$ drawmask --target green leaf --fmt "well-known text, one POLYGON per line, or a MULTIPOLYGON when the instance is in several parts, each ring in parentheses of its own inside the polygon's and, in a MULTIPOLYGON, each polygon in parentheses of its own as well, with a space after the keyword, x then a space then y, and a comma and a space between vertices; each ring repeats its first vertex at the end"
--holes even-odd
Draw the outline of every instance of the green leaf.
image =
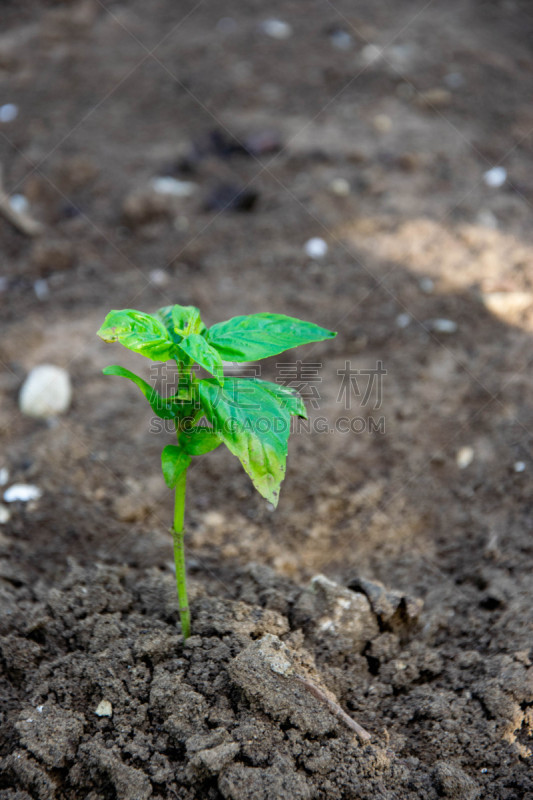
POLYGON ((290 411, 283 407, 277 394, 267 389, 260 383, 244 378, 227 378, 223 389, 211 380, 203 380, 199 382, 200 399, 206 416, 214 430, 233 454, 238 457, 260 494, 276 506, 278 502, 279 488, 284 477, 290 429, 290 411))
POLYGON ((130 309, 111 311, 106 317, 104 322, 97 335, 108 343, 117 341, 127 348, 156 361, 166 361, 175 356, 175 344, 165 326, 158 318, 142 312, 130 309))
POLYGON ((222 441, 218 435, 211 428, 204 426, 196 426, 180 433, 180 442, 185 451, 192 456, 198 456, 210 452, 220 445, 222 441))
POLYGON ((160 308, 154 315, 165 327, 175 342, 179 342, 188 329, 189 332, 202 333, 207 330, 200 317, 200 312, 198 308, 193 306, 181 306, 176 304, 160 308))
POLYGON ((165 481, 169 489, 175 488, 179 478, 183 472, 187 469, 191 461, 191 457, 180 447, 176 445, 167 445, 163 450, 161 456, 162 469, 165 481))
POLYGON ((199 334, 193 333, 182 339, 178 346, 178 350, 196 362, 215 377, 221 387, 224 383, 224 378, 222 360, 219 353, 212 347, 207 342, 204 337, 199 334))
POLYGON ((281 405, 288 410, 291 415, 301 417, 307 419, 307 411, 303 400, 299 393, 294 388, 255 378, 247 378, 251 381, 261 386, 272 394, 277 397, 281 405))
POLYGON ((263 359, 300 345, 335 337, 336 333, 311 323, 287 316, 268 313, 261 313, 245 316, 239 316, 214 325, 208 330, 207 339, 210 344, 217 349, 223 359, 237 362, 263 359))
POLYGON ((115 365, 106 367, 102 372, 106 375, 114 375, 128 379, 138 386, 148 401, 154 413, 162 419, 174 419, 182 404, 172 402, 172 399, 165 399, 149 384, 134 373, 123 367, 115 365))

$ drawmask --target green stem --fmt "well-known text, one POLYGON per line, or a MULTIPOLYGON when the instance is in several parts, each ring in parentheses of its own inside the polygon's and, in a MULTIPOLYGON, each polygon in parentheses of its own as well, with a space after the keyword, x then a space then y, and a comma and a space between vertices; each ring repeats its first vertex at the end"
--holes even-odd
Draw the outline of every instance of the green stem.
POLYGON ((176 571, 176 579, 180 618, 183 637, 186 639, 190 636, 190 613, 188 603, 186 583, 186 574, 184 548, 184 520, 186 485, 186 476, 187 470, 184 470, 179 479, 175 489, 175 498, 174 521, 172 532, 174 547, 174 555, 176 571))

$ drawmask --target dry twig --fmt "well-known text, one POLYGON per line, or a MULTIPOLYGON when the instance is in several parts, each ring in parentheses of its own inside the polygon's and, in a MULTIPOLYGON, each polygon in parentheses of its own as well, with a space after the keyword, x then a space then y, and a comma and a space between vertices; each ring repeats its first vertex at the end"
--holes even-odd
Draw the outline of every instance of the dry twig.
POLYGON ((294 677, 317 699, 326 705, 332 714, 338 717, 350 728, 354 731, 363 742, 369 742, 372 735, 354 720, 333 700, 322 690, 302 676, 294 673, 294 677))
POLYGON ((45 228, 43 224, 34 219, 26 212, 15 210, 11 205, 9 196, 5 191, 3 187, 3 171, 0 166, 0 213, 15 227, 24 234, 31 237, 37 236, 43 233, 45 228))

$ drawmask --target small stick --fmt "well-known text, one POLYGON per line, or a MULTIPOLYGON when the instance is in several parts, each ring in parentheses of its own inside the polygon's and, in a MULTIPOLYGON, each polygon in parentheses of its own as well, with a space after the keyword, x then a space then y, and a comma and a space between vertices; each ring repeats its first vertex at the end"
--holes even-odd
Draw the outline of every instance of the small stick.
POLYGON ((347 726, 355 732, 362 741, 366 742, 371 740, 371 734, 367 731, 347 714, 341 707, 314 684, 298 674, 294 674, 295 678, 304 685, 307 690, 317 699, 326 705, 331 713, 343 720, 347 726))
POLYGON ((44 232, 44 225, 31 217, 30 215, 24 212, 15 210, 11 205, 9 196, 5 191, 3 187, 3 171, 0 166, 0 213, 15 227, 24 234, 31 237, 39 235, 44 232))

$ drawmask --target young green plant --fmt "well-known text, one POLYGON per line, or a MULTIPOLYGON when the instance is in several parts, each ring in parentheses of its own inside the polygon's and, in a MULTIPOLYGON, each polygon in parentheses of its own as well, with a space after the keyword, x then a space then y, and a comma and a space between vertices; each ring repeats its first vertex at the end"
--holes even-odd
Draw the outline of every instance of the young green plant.
POLYGON ((175 491, 174 521, 172 529, 179 609, 183 638, 190 636, 190 614, 187 596, 184 548, 184 519, 187 470, 193 458, 204 454, 223 444, 238 458, 260 494, 276 507, 281 483, 284 478, 291 416, 308 417, 302 399, 292 388, 256 378, 224 376, 223 362, 246 362, 264 359, 300 345, 332 338, 336 334, 317 325, 284 315, 262 313, 235 317, 206 329, 197 307, 175 305, 162 308, 152 315, 131 309, 110 311, 97 334, 106 342, 118 342, 127 348, 157 362, 176 361, 179 378, 177 393, 165 398, 142 378, 122 366, 110 366, 104 369, 105 374, 127 378, 141 390, 156 415, 172 423, 177 435, 177 444, 169 444, 162 450, 162 471, 167 486, 175 491), (212 377, 198 378, 198 368, 202 369, 212 377))

